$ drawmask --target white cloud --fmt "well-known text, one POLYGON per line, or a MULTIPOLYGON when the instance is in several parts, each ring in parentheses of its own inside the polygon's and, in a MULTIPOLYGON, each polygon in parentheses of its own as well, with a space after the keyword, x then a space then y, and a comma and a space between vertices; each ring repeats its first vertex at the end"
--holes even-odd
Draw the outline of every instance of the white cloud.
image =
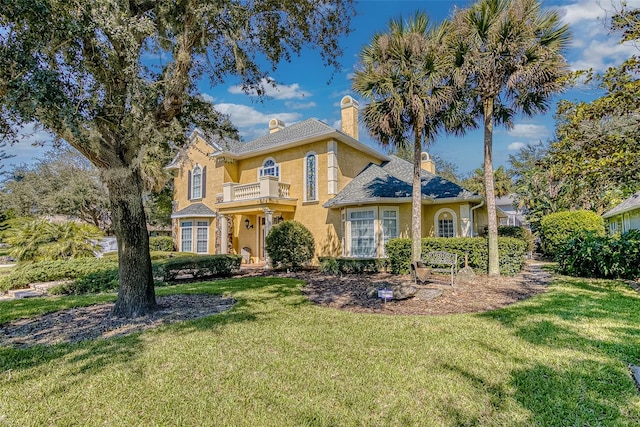
POLYGON ((210 95, 205 93, 203 93, 200 95, 203 100, 210 103, 214 103, 215 99, 210 95))
POLYGON ((287 108, 296 110, 303 109, 313 108, 317 106, 316 102, 311 101, 306 103, 290 101, 285 101, 285 105, 287 108))
MULTIPOLYGON (((615 13, 615 4, 609 1, 591 0, 579 0, 572 3, 554 8, 560 13, 562 21, 569 25, 572 36, 570 45, 571 49, 568 55, 571 69, 575 70, 592 68, 596 71, 604 71, 609 67, 619 64, 637 52, 636 48, 629 44, 624 45, 619 44, 620 36, 614 33, 610 33, 607 20, 615 13)), ((632 7, 640 7, 640 0, 631 0, 627 3, 632 7)))
POLYGON ((637 53, 637 49, 633 46, 629 44, 620 44, 617 39, 611 38, 601 40, 592 40, 584 47, 580 58, 572 62, 571 68, 575 70, 587 69, 592 68, 596 71, 604 71, 609 67, 618 65, 633 55, 637 53))
POLYGON ((513 128, 508 131, 508 134, 513 137, 523 138, 533 140, 538 140, 545 137, 551 135, 547 128, 543 125, 527 124, 515 124, 513 128))
MULTIPOLYGON (((274 80, 266 79, 262 79, 261 84, 266 96, 279 100, 300 99, 311 96, 311 93, 301 89, 300 85, 296 83, 289 85, 279 85, 274 80), (274 88, 273 84, 277 84, 274 88)), ((245 94, 241 86, 237 85, 229 87, 228 91, 233 94, 245 94)), ((255 90, 251 90, 247 93, 252 96, 256 96, 257 92, 255 90)))
POLYGON ((508 150, 511 151, 517 151, 526 146, 526 144, 522 142, 514 142, 508 145, 508 150))
POLYGON ((567 24, 572 25, 572 26, 586 21, 592 22, 605 17, 607 12, 601 6, 600 2, 593 0, 584 0, 576 2, 563 6, 557 7, 556 10, 558 10, 562 20, 567 24))
POLYGON ((265 114, 247 105, 226 103, 220 103, 215 106, 216 110, 222 113, 229 115, 233 124, 240 128, 250 127, 258 125, 264 125, 266 130, 270 119, 277 118, 283 121, 288 125, 300 119, 301 115, 298 113, 285 113, 265 114))

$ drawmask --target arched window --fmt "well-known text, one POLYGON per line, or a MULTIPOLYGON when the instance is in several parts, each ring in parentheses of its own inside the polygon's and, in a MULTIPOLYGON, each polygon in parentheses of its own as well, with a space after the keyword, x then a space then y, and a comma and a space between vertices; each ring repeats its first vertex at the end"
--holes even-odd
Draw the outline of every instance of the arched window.
POLYGON ((317 157, 315 153, 308 153, 305 157, 305 201, 317 201, 317 157))
POLYGON ((457 237, 457 216, 453 210, 446 208, 444 208, 437 211, 434 217, 434 226, 436 230, 436 237, 457 237))
POLYGON ((192 172, 192 191, 191 195, 193 199, 197 199, 202 197, 202 169, 197 165, 192 172))
POLYGON ((259 171, 259 177, 266 176, 271 176, 280 177, 280 172, 279 163, 278 165, 273 158, 269 158, 264 161, 262 166, 259 171))

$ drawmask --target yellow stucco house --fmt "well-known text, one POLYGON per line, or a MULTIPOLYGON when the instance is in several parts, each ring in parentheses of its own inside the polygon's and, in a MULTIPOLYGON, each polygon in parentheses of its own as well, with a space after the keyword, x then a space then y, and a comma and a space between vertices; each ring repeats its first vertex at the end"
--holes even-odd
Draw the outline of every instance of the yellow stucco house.
MULTIPOLYGON (((173 234, 178 250, 206 254, 241 253, 247 262, 262 262, 266 260, 265 238, 271 227, 283 220, 295 220, 305 225, 316 239, 316 256, 383 257, 385 242, 394 237, 410 237, 411 220, 412 164, 397 157, 381 153, 358 140, 358 102, 346 95, 340 102, 342 129, 338 130, 316 119, 310 119, 288 126, 276 119, 270 120, 268 134, 252 141, 243 142, 208 136, 197 130, 191 134, 189 147, 168 166, 174 175, 173 234)), ((487 212, 482 197, 436 175, 433 161, 423 152, 422 201, 422 228, 424 236, 456 237, 476 235, 487 223, 487 212)))

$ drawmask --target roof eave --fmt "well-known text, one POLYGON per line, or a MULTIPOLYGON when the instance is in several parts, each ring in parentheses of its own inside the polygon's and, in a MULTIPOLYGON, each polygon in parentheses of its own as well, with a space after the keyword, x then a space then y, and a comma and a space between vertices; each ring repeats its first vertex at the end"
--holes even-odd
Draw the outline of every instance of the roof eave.
POLYGON ((617 211, 613 210, 610 211, 602 215, 603 218, 606 219, 619 215, 627 213, 631 211, 638 210, 640 209, 640 206, 630 206, 632 207, 625 208, 617 211))
POLYGON ((359 141, 351 137, 336 130, 335 130, 305 138, 293 140, 284 144, 280 144, 256 150, 249 151, 242 153, 235 153, 227 151, 221 151, 212 153, 209 157, 217 157, 222 156, 226 158, 231 158, 236 160, 240 160, 271 153, 294 147, 327 139, 336 139, 372 156, 384 161, 389 161, 390 157, 359 141))

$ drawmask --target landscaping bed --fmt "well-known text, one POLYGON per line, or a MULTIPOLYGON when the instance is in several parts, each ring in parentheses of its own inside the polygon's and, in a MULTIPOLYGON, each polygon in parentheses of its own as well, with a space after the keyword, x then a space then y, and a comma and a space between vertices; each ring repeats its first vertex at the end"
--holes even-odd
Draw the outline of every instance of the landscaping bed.
POLYGON ((545 291, 550 280, 550 275, 541 269, 540 263, 529 262, 522 273, 516 276, 489 277, 485 275, 476 276, 474 280, 465 280, 457 279, 453 288, 448 284, 449 276, 444 276, 436 282, 414 285, 419 290, 432 289, 436 288, 442 291, 441 295, 434 299, 424 299, 419 296, 404 300, 385 302, 377 298, 369 298, 368 292, 371 288, 392 284, 413 283, 411 276, 383 273, 355 275, 331 276, 320 273, 305 272, 297 275, 297 278, 307 281, 307 285, 303 288, 303 292, 313 303, 356 312, 380 313, 402 315, 440 315, 479 312, 500 308, 545 291))

